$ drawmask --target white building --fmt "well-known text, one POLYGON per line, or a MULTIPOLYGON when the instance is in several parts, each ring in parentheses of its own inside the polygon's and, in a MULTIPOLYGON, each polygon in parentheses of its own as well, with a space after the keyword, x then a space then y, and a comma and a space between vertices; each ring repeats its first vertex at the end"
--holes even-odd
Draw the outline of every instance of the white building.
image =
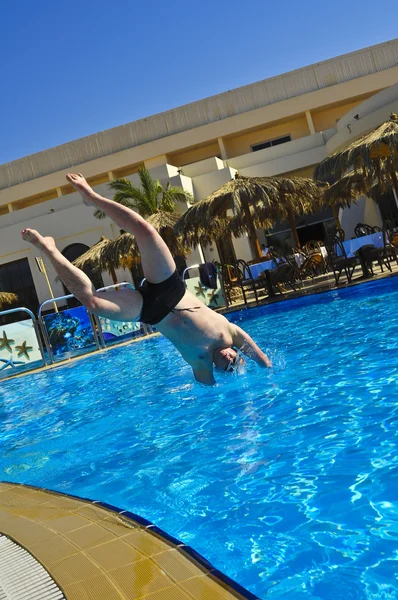
MULTIPOLYGON (((152 176, 189 190, 198 199, 202 199, 233 177, 237 170, 243 175, 262 176, 281 174, 312 176, 314 166, 328 155, 360 135, 387 120, 391 112, 398 112, 398 39, 390 41, 230 91, 53 148, 0 166, 0 289, 17 292, 23 305, 33 306, 49 297, 47 285, 35 262, 36 251, 21 239, 20 230, 27 226, 38 229, 43 234, 55 237, 59 249, 69 257, 74 257, 97 242, 101 236, 116 237, 120 230, 108 220, 98 221, 66 182, 65 175, 71 171, 82 172, 99 193, 112 198, 106 184, 112 179, 125 176, 137 182, 137 170, 142 164, 148 168, 152 176)), ((378 208, 372 200, 366 199, 340 216, 349 237, 357 221, 380 224, 378 208)), ((304 238, 320 227, 327 227, 332 215, 324 214, 309 219, 313 230, 302 228, 304 238)), ((249 244, 245 238, 234 241, 235 251, 239 258, 250 259, 249 244)), ((64 291, 51 266, 47 265, 55 295, 63 295, 64 291)), ((214 245, 205 251, 207 261, 219 256, 214 245)), ((197 249, 188 257, 188 265, 201 260, 197 249)), ((118 272, 119 280, 132 280, 129 272, 118 272)), ((102 279, 105 285, 112 282, 105 272, 102 279)), ((289 231, 277 235, 288 237, 289 231)), ((259 232, 260 242, 265 232, 259 232)))

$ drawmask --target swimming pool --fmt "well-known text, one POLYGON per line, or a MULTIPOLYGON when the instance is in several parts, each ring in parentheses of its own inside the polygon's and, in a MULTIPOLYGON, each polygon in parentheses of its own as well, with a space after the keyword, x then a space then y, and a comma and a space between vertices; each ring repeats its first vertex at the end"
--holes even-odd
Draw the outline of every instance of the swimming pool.
POLYGON ((243 376, 219 375, 217 387, 209 389, 193 383, 189 368, 164 338, 155 338, 93 356, 74 364, 0 383, 0 479, 33 484, 104 501, 138 513, 198 550, 212 563, 262 598, 301 600, 331 599, 360 600, 396 598, 398 593, 398 485, 397 468, 398 278, 393 278, 234 314, 230 319, 241 323, 263 348, 270 348, 277 368, 273 374, 250 364, 243 376))

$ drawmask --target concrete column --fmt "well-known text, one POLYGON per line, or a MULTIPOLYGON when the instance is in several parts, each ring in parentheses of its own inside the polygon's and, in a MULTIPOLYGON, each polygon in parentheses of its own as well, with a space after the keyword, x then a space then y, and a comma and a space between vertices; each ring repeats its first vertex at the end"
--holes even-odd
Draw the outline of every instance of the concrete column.
POLYGON ((307 121, 307 122, 311 135, 315 135, 316 133, 315 127, 313 121, 311 113, 308 109, 306 112, 305 110, 305 114, 307 121))
POLYGON ((228 159, 228 155, 226 149, 223 138, 222 137, 218 137, 217 140, 219 147, 222 160, 226 160, 228 159))

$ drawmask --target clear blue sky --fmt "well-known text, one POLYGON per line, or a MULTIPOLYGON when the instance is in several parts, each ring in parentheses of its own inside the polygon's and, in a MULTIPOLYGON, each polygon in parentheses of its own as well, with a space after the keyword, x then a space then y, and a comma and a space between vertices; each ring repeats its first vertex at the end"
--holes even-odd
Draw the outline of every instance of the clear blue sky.
POLYGON ((268 0, 148 0, 141 2, 130 0, 3 0, 1 10, 1 56, 0 123, 1 129, 0 164, 102 130, 341 54, 392 39, 398 35, 398 13, 396 0, 362 1, 268 0))

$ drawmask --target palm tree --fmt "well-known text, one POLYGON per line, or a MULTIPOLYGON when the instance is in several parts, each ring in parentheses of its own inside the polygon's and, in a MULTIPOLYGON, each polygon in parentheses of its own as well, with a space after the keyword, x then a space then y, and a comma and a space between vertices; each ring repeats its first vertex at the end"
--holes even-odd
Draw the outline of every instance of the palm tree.
MULTIPOLYGON (((109 183, 109 188, 115 191, 113 200, 122 205, 137 211, 144 219, 155 214, 175 213, 176 202, 181 201, 193 202, 193 197, 189 192, 178 186, 172 186, 169 182, 164 186, 156 179, 152 179, 151 175, 145 167, 141 167, 138 171, 141 186, 138 187, 129 180, 124 178, 114 180, 109 183)), ((93 213, 97 218, 102 219, 107 215, 98 209, 93 213)))
MULTIPOLYGON (((156 229, 169 248, 174 257, 179 256, 185 257, 189 249, 175 233, 174 226, 180 215, 175 209, 177 201, 193 202, 193 197, 189 192, 178 186, 173 186, 168 182, 164 187, 158 179, 153 179, 146 167, 141 167, 138 172, 140 180, 140 188, 129 180, 122 178, 109 182, 109 188, 115 191, 114 201, 136 211, 156 229)), ((100 256, 95 256, 95 261, 100 269, 109 271, 114 278, 114 269, 120 267, 129 267, 137 258, 139 254, 134 237, 128 233, 123 233, 114 240, 108 240, 102 247, 98 248, 100 256)), ((105 213, 96 208, 94 216, 99 219, 105 218, 105 213)))

